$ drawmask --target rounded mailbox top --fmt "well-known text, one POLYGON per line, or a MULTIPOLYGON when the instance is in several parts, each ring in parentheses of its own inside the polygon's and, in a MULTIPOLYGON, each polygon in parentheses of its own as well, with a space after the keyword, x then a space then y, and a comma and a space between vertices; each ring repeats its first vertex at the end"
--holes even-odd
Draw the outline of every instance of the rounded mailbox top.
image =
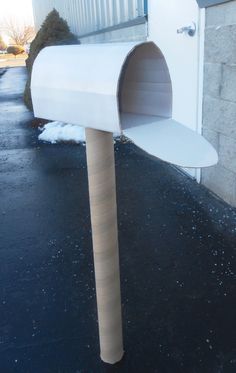
POLYGON ((111 132, 121 132, 120 123, 118 101, 118 91, 120 75, 127 57, 141 43, 107 43, 105 44, 87 44, 64 46, 47 47, 41 51, 35 61, 32 73, 31 88, 34 113, 37 117, 53 120, 57 120, 79 125, 111 132))

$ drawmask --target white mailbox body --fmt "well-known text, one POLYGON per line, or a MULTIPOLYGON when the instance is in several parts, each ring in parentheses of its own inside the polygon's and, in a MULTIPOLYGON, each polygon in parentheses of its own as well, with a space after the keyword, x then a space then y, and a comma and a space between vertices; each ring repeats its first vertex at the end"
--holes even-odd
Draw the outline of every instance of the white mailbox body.
POLYGON ((210 166, 217 163, 218 158, 215 150, 203 137, 172 118, 172 110, 173 94, 171 77, 164 56, 154 42, 141 42, 139 43, 114 43, 48 47, 41 51, 34 64, 31 83, 31 88, 34 111, 35 116, 51 120, 57 120, 86 127, 110 132, 123 133, 138 146, 150 154, 168 162, 184 167, 194 168, 210 166))
POLYGON ((37 58, 34 64, 32 80, 31 86, 34 112, 36 116, 54 120, 58 120, 86 127, 112 132, 120 132, 120 123, 118 106, 117 101, 118 82, 120 77, 122 67, 127 57, 135 47, 134 43, 113 43, 109 44, 97 44, 49 47, 44 49, 37 58))

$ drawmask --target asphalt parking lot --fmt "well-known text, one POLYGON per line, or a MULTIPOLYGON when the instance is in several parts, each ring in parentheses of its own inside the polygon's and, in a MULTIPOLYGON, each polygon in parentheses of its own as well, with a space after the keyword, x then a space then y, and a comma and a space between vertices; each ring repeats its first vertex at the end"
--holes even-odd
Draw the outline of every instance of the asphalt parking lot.
POLYGON ((25 67, 8 68, 0 78, 0 281, 0 373, 95 373, 99 372, 160 373, 236 373, 236 211, 215 197, 206 189, 173 167, 149 157, 131 144, 115 143, 117 183, 120 253, 125 356, 121 363, 113 367, 103 364, 99 358, 96 305, 93 266, 85 147, 71 144, 47 145, 38 141, 38 130, 30 125, 33 117, 23 104, 22 97, 26 74, 25 67))

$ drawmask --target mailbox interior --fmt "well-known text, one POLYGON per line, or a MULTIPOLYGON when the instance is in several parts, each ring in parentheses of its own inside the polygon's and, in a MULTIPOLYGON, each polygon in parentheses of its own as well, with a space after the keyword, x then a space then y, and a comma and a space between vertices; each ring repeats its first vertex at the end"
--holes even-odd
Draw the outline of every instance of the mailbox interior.
POLYGON ((166 119, 172 117, 172 84, 167 64, 163 55, 159 48, 154 43, 150 42, 139 45, 135 48, 127 58, 122 70, 120 78, 118 95, 121 129, 124 130, 131 127, 146 124, 150 122, 166 119))
POLYGON ((134 49, 128 56, 122 70, 120 78, 118 96, 120 121, 121 129, 126 136, 132 140, 135 144, 148 153, 167 162, 180 166, 193 168, 204 167, 217 163, 217 156, 216 152, 213 148, 203 137, 172 118, 172 84, 167 64, 163 55, 159 48, 152 42, 148 42, 137 46, 134 49))

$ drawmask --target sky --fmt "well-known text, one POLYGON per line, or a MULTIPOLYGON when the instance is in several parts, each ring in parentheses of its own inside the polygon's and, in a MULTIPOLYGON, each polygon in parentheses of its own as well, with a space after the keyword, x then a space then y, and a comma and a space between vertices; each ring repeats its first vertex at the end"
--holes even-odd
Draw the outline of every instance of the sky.
POLYGON ((28 22, 32 24, 34 22, 33 21, 32 0, 0 0, 0 7, 1 11, 0 16, 0 20, 2 23, 2 19, 11 17, 12 18, 16 18, 24 22, 28 22))
MULTIPOLYGON (((4 22, 4 21, 9 19, 14 20, 17 22, 25 24, 33 24, 33 19, 32 0, 0 0, 0 31, 2 27, 4 22)), ((1 33, 6 42, 8 42, 6 35, 5 36, 3 31, 1 33)))

